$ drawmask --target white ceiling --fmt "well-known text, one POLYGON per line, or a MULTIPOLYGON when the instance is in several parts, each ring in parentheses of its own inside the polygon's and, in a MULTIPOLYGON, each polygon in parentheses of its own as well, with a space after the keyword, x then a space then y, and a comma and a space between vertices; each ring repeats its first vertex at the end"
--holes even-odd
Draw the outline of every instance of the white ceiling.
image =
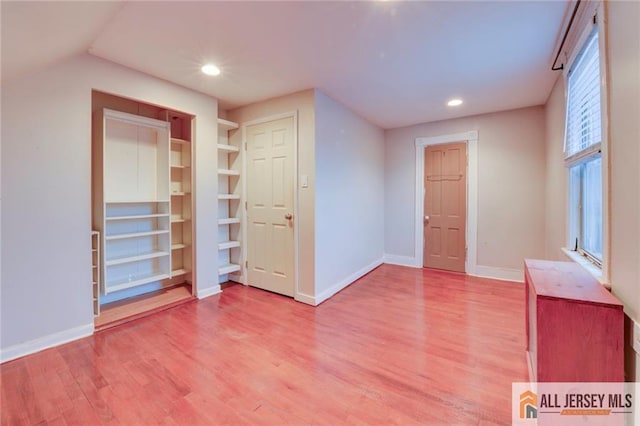
POLYGON ((313 87, 320 89, 379 126, 389 128, 424 122, 541 104, 545 102, 558 74, 549 70, 555 41, 568 3, 563 1, 444 2, 419 1, 259 2, 38 2, 2 3, 2 65, 3 83, 14 77, 83 51, 216 97, 226 109, 313 87), (220 77, 208 77, 199 72, 201 64, 211 61, 223 69, 220 77), (465 102, 460 108, 449 108, 445 104, 451 97, 462 97, 465 102))

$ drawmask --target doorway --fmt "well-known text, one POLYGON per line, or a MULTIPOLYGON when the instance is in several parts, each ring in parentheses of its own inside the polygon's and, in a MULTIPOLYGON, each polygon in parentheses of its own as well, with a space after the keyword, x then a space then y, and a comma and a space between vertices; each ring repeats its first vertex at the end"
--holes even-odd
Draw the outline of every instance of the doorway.
POLYGON ((247 125, 245 129, 246 143, 246 166, 247 186, 246 190, 247 256, 247 284, 259 288, 292 297, 295 295, 295 189, 295 159, 296 151, 295 116, 284 117, 247 125))
POLYGON ((467 254, 464 269, 467 274, 477 275, 477 227, 478 205, 478 131, 469 131, 459 133, 428 137, 420 137, 415 140, 416 149, 415 154, 415 175, 414 252, 413 266, 422 268, 424 264, 424 255, 425 187, 424 183, 425 169, 425 150, 430 146, 460 142, 464 142, 466 145, 468 162, 466 172, 466 215, 465 234, 467 254))
POLYGON ((439 144, 426 147, 424 165, 424 212, 423 233, 424 237, 423 260, 423 266, 426 267, 464 273, 466 257, 466 191, 467 155, 466 142, 456 142, 458 143, 439 144))

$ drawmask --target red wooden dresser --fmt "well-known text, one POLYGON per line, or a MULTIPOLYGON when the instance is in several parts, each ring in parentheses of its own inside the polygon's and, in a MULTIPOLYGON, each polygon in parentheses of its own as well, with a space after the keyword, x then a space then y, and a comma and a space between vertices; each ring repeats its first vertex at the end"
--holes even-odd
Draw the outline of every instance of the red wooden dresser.
POLYGON ((525 263, 527 353, 529 358, 530 380, 541 382, 624 382, 624 357, 623 353, 624 321, 623 305, 608 291, 578 264, 571 262, 561 262, 526 259, 525 263))

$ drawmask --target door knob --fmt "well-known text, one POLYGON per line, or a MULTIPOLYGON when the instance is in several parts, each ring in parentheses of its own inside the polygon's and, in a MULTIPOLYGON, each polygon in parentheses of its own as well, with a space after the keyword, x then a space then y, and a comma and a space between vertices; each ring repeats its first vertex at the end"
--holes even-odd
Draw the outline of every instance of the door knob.
POLYGON ((293 216, 292 214, 288 213, 286 214, 285 214, 284 218, 287 220, 292 220, 293 216))
POLYGON ((429 222, 430 218, 431 217, 427 215, 425 216, 424 217, 424 222, 427 223, 429 222))

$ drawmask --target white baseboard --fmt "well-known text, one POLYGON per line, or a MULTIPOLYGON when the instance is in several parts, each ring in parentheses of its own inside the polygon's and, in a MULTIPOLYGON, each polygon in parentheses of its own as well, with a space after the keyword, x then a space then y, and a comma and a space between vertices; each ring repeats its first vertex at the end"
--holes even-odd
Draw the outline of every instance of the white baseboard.
POLYGON ((314 305, 316 306, 320 304, 334 295, 355 281, 368 273, 379 266, 384 263, 383 257, 357 271, 351 275, 340 281, 332 286, 321 293, 315 296, 314 301, 314 305))
POLYGON ((207 297, 215 295, 221 293, 221 289, 219 284, 217 284, 210 287, 200 290, 199 288, 196 295, 198 299, 203 299, 207 297))
POLYGON ((384 254, 383 261, 384 259, 384 263, 388 264, 404 266, 417 268, 422 266, 417 266, 417 263, 415 257, 403 256, 394 255, 390 254, 384 254))
POLYGON ((316 306, 315 298, 314 297, 307 294, 301 293, 297 293, 294 298, 295 300, 312 306, 316 306))
POLYGON ((55 333, 36 339, 22 343, 17 344, 0 350, 0 362, 5 362, 46 349, 86 337, 92 335, 94 331, 94 322, 88 324, 59 332, 55 333))
POLYGON ((524 272, 521 270, 508 268, 494 267, 484 266, 480 265, 476 265, 475 272, 474 274, 468 273, 471 275, 499 280, 518 282, 524 282, 524 272))

